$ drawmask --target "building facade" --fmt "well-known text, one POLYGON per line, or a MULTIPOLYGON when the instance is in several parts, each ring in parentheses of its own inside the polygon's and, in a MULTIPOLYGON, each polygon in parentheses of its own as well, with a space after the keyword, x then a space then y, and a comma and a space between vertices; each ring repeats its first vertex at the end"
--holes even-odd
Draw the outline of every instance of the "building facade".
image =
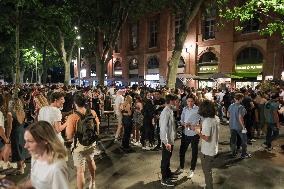
MULTIPOLYGON (((215 4, 205 3, 200 9, 190 26, 188 34, 181 56, 178 68, 178 74, 182 74, 186 73, 194 76, 198 76, 199 80, 192 81, 188 84, 201 87, 214 85, 212 84, 217 81, 209 78, 215 73, 228 74, 231 79, 225 79, 218 82, 229 82, 240 87, 241 84, 253 84, 254 81, 273 78, 280 79, 284 66, 284 48, 281 42, 281 36, 276 35, 268 36, 260 36, 257 31, 261 27, 261 23, 255 19, 243 24, 243 31, 236 31, 235 27, 238 23, 233 22, 227 23, 222 27, 217 27, 217 23, 221 22, 218 17, 215 4)), ((175 36, 179 32, 181 19, 178 15, 173 15, 168 9, 161 12, 146 16, 135 22, 129 21, 124 25, 112 59, 107 66, 106 73, 108 78, 115 78, 116 81, 122 80, 132 82, 144 81, 148 84, 156 85, 165 81, 167 77, 168 62, 171 57, 175 42, 175 36)))

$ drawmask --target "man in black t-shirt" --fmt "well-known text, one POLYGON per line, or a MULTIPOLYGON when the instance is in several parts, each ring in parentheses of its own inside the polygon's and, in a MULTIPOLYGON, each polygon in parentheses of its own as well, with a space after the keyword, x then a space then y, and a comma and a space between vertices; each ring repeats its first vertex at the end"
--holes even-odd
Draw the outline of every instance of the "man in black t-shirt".
POLYGON ((101 121, 101 110, 100 112, 101 108, 101 102, 99 98, 100 93, 98 89, 95 89, 93 92, 92 104, 92 108, 96 113, 100 121, 101 121))
POLYGON ((160 150, 161 148, 160 131, 159 122, 159 118, 161 113, 165 106, 165 99, 163 98, 161 98, 161 91, 156 91, 154 94, 154 101, 153 101, 155 108, 155 112, 154 110, 155 117, 156 131, 158 143, 156 147, 152 150, 160 150))

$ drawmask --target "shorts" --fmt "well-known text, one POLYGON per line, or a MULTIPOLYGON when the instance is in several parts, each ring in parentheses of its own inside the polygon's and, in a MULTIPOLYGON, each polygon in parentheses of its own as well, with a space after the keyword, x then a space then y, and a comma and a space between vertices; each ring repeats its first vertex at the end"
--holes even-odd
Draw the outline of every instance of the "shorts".
POLYGON ((74 150, 73 153, 72 157, 73 155, 74 166, 77 167, 81 166, 81 167, 85 168, 86 161, 89 160, 93 160, 95 153, 95 147, 96 149, 95 143, 92 145, 88 146, 84 146, 78 143, 77 142, 77 146, 74 150))
POLYGON ((118 121, 118 125, 122 125, 122 114, 120 113, 116 113, 117 121, 118 121))

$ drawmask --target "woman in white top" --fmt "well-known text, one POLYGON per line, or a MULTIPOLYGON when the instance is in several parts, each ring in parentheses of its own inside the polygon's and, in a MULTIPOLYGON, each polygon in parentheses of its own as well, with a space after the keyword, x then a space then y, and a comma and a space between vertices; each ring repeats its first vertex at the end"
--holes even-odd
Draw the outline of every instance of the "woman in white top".
POLYGON ((201 163, 205 178, 206 189, 213 189, 212 167, 214 156, 217 155, 218 151, 219 129, 219 123, 220 121, 218 117, 216 117, 216 112, 215 107, 212 101, 206 100, 204 100, 200 105, 198 114, 204 118, 202 122, 202 127, 201 129, 197 127, 192 127, 200 137, 202 139, 201 148, 201 163))
POLYGON ((18 188, 22 189, 30 188, 32 187, 42 189, 69 189, 68 174, 68 169, 66 163, 67 152, 61 141, 59 139, 54 129, 48 122, 44 121, 40 121, 30 125, 26 130, 24 136, 26 142, 24 147, 29 151, 32 156, 31 169, 31 179, 18 188))

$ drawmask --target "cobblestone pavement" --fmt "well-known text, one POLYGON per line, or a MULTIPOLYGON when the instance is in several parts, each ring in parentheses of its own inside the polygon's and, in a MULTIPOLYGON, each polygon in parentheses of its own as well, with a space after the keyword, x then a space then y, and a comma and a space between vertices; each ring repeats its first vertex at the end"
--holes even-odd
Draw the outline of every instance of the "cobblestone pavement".
MULTIPOLYGON (((215 159, 213 174, 214 186, 218 189, 283 189, 284 183, 284 153, 280 148, 280 144, 284 144, 284 128, 282 127, 280 133, 280 137, 274 143, 274 149, 270 152, 265 151, 261 146, 265 139, 259 139, 251 145, 248 146, 248 151, 252 154, 252 158, 243 160, 239 158, 231 158, 229 150, 229 127, 223 124, 220 129, 220 139, 219 154, 215 159)), ((164 188, 160 183, 160 169, 161 151, 145 151, 138 147, 134 147, 135 152, 127 154, 120 150, 119 145, 114 143, 108 135, 104 134, 103 139, 103 143, 106 150, 106 154, 95 157, 97 166, 96 177, 96 181, 97 189, 153 189, 164 188)), ((198 159, 195 175, 191 180, 187 179, 186 174, 180 175, 174 188, 181 189, 185 188, 198 189, 200 184, 204 183, 204 177, 201 168, 200 159, 198 159)), ((173 172, 179 166, 179 150, 180 140, 176 140, 171 163, 171 168, 173 172)), ((70 160, 68 163, 70 171, 70 188, 76 188, 76 183, 75 170, 70 160)), ((188 173, 191 157, 191 150, 189 147, 186 157, 185 169, 188 173)), ((21 183, 28 174, 21 176, 7 176, 7 178, 21 183)), ((111 121, 111 132, 114 132, 113 123, 111 121)), ((28 173, 29 165, 26 170, 28 173)))

